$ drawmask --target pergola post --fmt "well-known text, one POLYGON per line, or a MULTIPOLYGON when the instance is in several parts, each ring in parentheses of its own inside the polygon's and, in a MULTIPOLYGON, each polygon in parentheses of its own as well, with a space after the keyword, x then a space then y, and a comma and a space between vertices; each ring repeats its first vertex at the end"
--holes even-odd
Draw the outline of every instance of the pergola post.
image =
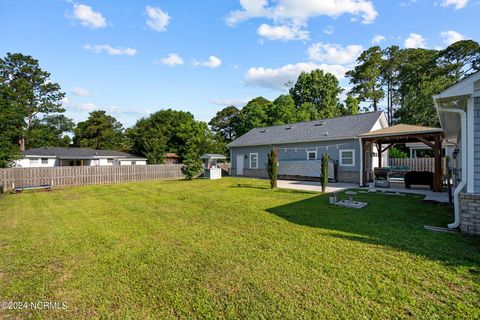
POLYGON ((382 144, 380 143, 378 143, 377 146, 378 163, 378 167, 381 168, 382 168, 382 144))
POLYGON ((435 135, 434 140, 434 174, 433 189, 436 193, 441 191, 441 184, 442 170, 441 159, 442 141, 440 135, 435 135))
POLYGON ((361 139, 362 149, 361 157, 362 161, 360 162, 362 163, 361 172, 362 179, 361 183, 361 187, 367 186, 366 175, 366 155, 366 143, 364 139, 361 139))

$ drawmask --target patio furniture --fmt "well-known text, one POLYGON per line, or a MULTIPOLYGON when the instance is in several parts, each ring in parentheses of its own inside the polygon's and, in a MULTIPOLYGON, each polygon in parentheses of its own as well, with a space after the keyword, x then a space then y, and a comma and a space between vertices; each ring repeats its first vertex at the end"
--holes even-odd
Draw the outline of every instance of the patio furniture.
POLYGON ((374 168, 374 186, 377 187, 388 188, 389 186, 389 182, 388 178, 389 170, 388 168, 374 168))
POLYGON ((410 171, 405 174, 405 188, 410 189, 412 184, 413 185, 428 185, 432 191, 433 189, 433 179, 434 177, 432 172, 422 171, 410 171))

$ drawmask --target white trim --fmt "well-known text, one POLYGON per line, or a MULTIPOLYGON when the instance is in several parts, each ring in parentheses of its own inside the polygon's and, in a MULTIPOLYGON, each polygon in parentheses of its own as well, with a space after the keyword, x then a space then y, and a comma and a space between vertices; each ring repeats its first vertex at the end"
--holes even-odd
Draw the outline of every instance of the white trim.
POLYGON ((478 70, 477 72, 459 81, 443 91, 440 94, 432 96, 435 100, 439 100, 443 99, 456 97, 461 96, 470 95, 475 91, 474 85, 480 78, 480 73, 478 70))
POLYGON ((258 153, 249 153, 249 169, 258 169, 258 153), (256 165, 254 168, 252 165, 252 156, 255 155, 256 157, 256 165))
POLYGON ((340 166, 349 167, 354 167, 355 165, 355 149, 343 149, 339 150, 339 164, 340 166), (352 154, 352 164, 344 164, 343 162, 342 155, 346 152, 351 152, 352 154))
POLYGON ((467 155, 468 159, 467 166, 467 193, 474 193, 474 147, 475 149, 474 140, 474 99, 470 97, 467 101, 467 146, 468 144, 467 151, 467 155))
POLYGON ((312 161, 317 159, 317 149, 312 150, 308 150, 308 149, 307 147, 306 154, 306 160, 308 161, 312 161), (313 159, 309 159, 309 153, 315 153, 315 158, 313 159))

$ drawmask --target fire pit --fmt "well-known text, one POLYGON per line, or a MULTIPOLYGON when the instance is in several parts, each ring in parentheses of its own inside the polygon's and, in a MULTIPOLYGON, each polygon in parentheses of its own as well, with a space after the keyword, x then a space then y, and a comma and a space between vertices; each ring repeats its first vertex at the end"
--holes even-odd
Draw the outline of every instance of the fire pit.
POLYGON ((366 202, 355 201, 353 198, 354 195, 357 195, 357 193, 353 191, 347 191, 345 194, 349 196, 349 199, 347 200, 342 200, 335 203, 335 205, 348 208, 352 208, 359 209, 364 207, 368 205, 367 204, 366 202))

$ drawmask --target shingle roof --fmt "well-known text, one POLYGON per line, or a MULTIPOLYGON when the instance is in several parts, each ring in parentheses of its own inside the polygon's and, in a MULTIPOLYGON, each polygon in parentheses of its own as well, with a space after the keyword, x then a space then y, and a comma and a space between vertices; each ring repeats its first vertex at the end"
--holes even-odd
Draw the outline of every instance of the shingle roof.
POLYGON ((287 143, 328 140, 344 138, 351 138, 363 133, 369 132, 383 112, 377 111, 333 118, 298 123, 260 128, 256 128, 251 130, 229 144, 228 147, 236 147, 258 145, 269 145, 274 144, 287 143))
POLYGON ((111 150, 96 150, 89 148, 75 148, 53 147, 40 147, 26 150, 21 153, 26 156, 54 156, 65 159, 88 158, 111 157, 143 158, 123 152, 111 150))
POLYGON ((226 159, 226 156, 225 156, 221 154, 205 154, 200 157, 202 159, 226 159))
POLYGON ((393 126, 373 131, 365 133, 360 135, 362 137, 366 137, 389 136, 393 136, 411 134, 427 133, 431 133, 442 132, 442 128, 437 128, 422 126, 403 124, 399 124, 393 126))

